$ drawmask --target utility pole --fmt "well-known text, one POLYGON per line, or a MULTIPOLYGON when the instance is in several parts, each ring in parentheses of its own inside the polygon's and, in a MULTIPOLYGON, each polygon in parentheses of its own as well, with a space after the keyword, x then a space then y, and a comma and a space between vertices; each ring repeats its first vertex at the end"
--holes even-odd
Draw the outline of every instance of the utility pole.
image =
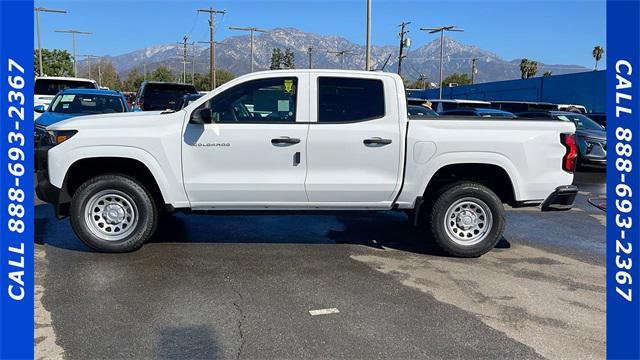
POLYGON ((308 47, 308 58, 309 64, 308 68, 311 69, 312 67, 312 53, 313 47, 309 46, 311 47, 308 47))
POLYGON ((146 63, 147 62, 143 63, 143 81, 146 81, 147 72, 146 69, 146 63))
POLYGON ((403 22, 398 26, 402 29, 401 30, 399 34, 400 38, 399 54, 398 61, 398 75, 402 76, 401 75, 403 57, 404 59, 405 55, 403 55, 403 49, 408 46, 408 37, 406 41, 405 39, 405 35, 410 31, 406 30, 405 31, 406 26, 410 24, 410 22, 403 22))
MULTIPOLYGON (((80 54, 77 56, 81 57, 85 57, 87 61, 88 71, 88 77, 91 78, 91 59, 93 58, 97 58, 99 59, 101 57, 94 55, 86 54, 84 55, 80 54)), ((98 83, 100 87, 102 83, 101 72, 101 63, 102 62, 98 61, 98 83)))
POLYGON ((40 12, 61 13, 67 13, 67 10, 60 10, 50 9, 39 7, 34 8, 36 20, 37 36, 38 55, 39 65, 39 76, 44 76, 43 68, 42 51, 41 41, 40 24, 40 12))
POLYGON ((76 59, 77 55, 76 54, 76 35, 78 34, 89 35, 93 34, 90 32, 86 32, 75 30, 55 30, 55 32, 63 33, 67 33, 72 35, 73 60, 74 77, 77 77, 77 64, 76 59))
POLYGON ((365 67, 365 71, 371 71, 371 22, 372 4, 372 0, 367 0, 367 16, 366 27, 367 25, 366 34, 366 52, 365 67))
POLYGON ((455 27, 457 26, 449 25, 451 26, 446 26, 434 28, 421 28, 420 31, 427 31, 431 34, 435 33, 440 32, 440 68, 439 91, 439 99, 442 99, 443 89, 442 90, 443 84, 443 77, 444 73, 443 69, 444 55, 444 32, 447 31, 459 32, 463 32, 465 30, 455 27))
POLYGON ((215 53, 214 30, 214 18, 215 14, 224 14, 227 12, 223 10, 216 10, 212 8, 207 9, 199 9, 196 11, 210 14, 209 15, 209 20, 210 38, 209 42, 210 48, 210 85, 212 90, 216 87, 215 58, 215 53))
POLYGON ((193 43, 189 44, 188 43, 189 36, 185 35, 184 34, 182 43, 183 47, 183 52, 182 56, 183 70, 182 82, 186 84, 187 72, 186 68, 188 53, 188 48, 187 50, 188 45, 193 45, 193 43))
POLYGON ((477 58, 472 58, 472 62, 471 77, 471 84, 473 85, 475 80, 475 76, 477 72, 476 64, 477 58))
POLYGON ((266 33, 269 31, 260 29, 253 27, 229 27, 229 29, 234 30, 245 31, 249 31, 250 33, 250 50, 251 72, 254 72, 254 32, 259 32, 266 33))

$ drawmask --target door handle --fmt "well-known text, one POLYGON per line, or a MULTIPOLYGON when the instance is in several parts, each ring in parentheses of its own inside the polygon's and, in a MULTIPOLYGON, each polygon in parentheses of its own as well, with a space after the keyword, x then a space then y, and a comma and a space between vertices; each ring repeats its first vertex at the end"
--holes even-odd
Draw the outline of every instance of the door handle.
POLYGON ((277 146, 288 146, 300 143, 300 139, 296 138, 291 138, 286 136, 282 136, 282 137, 271 139, 271 141, 272 145, 277 146))
POLYGON ((372 147, 378 147, 387 145, 392 143, 392 139, 384 139, 380 137, 372 137, 374 138, 369 138, 364 140, 363 142, 365 146, 372 147))

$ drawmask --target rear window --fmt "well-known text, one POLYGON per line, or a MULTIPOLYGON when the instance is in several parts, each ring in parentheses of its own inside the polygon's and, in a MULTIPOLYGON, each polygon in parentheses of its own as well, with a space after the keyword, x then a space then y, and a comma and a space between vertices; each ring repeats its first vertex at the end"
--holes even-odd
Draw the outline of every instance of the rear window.
POLYGON ((190 85, 172 84, 146 84, 143 90, 142 96, 144 97, 143 110, 159 110, 174 109, 178 101, 186 94, 197 94, 197 91, 194 86, 190 85))
POLYGON ((384 90, 382 81, 373 79, 362 79, 335 77, 320 77, 318 80, 319 91, 318 100, 318 122, 351 122, 369 120, 384 117, 385 113, 384 96, 384 90))
POLYGON ((70 88, 97 89, 96 83, 89 81, 66 80, 46 79, 36 79, 34 86, 34 94, 39 95, 56 95, 59 91, 70 88))

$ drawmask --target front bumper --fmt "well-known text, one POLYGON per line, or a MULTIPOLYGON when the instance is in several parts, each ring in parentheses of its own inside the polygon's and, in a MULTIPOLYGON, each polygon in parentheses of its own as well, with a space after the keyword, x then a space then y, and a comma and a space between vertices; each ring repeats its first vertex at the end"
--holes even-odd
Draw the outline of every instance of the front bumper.
POLYGON ((53 185, 49 180, 48 167, 48 151, 53 146, 40 146, 35 149, 35 153, 36 187, 36 194, 39 199, 47 203, 53 204, 55 209, 56 217, 60 219, 66 216, 68 207, 69 199, 65 192, 53 185))
POLYGON ((566 186, 561 186, 555 189, 555 191, 545 199, 541 206, 541 211, 561 211, 570 210, 572 207, 576 196, 578 192, 578 187, 573 185, 564 185, 566 186))

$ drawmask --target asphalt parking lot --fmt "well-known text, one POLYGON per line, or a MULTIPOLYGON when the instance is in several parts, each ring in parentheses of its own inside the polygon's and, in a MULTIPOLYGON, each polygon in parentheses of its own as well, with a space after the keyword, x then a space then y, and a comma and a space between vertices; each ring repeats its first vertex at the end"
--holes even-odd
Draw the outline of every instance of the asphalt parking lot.
POLYGON ((157 238, 135 253, 117 255, 92 253, 74 237, 68 220, 56 221, 49 206, 36 203, 36 356, 42 358, 91 359, 95 358, 230 359, 283 358, 563 358, 574 359, 605 357, 605 213, 586 201, 604 193, 604 173, 590 172, 576 175, 576 183, 581 189, 575 208, 569 212, 541 213, 535 209, 509 209, 505 236, 496 249, 478 259, 457 259, 445 257, 407 225, 404 214, 385 212, 371 214, 260 216, 208 216, 179 214, 163 223, 157 238), (337 313, 312 316, 310 310, 337 309, 337 313))

